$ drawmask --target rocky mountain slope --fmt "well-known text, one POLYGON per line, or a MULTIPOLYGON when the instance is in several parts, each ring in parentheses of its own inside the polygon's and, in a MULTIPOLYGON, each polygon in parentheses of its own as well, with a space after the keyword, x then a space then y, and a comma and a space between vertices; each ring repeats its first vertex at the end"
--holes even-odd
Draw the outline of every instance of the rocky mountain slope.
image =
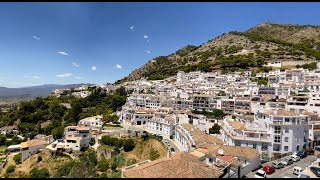
POLYGON ((116 82, 118 83, 135 80, 145 77, 151 80, 158 79, 162 79, 174 75, 180 70, 187 72, 198 70, 207 72, 211 71, 224 70, 224 72, 242 69, 254 69, 261 68, 267 62, 271 60, 308 62, 313 61, 320 60, 320 26, 306 25, 279 24, 271 23, 262 23, 244 32, 238 32, 234 31, 226 33, 207 42, 200 46, 195 46, 189 45, 168 56, 162 56, 154 58, 138 69, 135 70, 126 77, 116 82))

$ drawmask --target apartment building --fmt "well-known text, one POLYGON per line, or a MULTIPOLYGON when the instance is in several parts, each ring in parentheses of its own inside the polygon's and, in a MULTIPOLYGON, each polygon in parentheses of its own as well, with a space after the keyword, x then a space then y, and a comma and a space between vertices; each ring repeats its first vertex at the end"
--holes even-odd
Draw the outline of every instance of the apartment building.
POLYGON ((223 121, 223 129, 221 137, 227 145, 240 146, 248 146, 252 147, 256 149, 262 154, 262 158, 266 157, 270 158, 275 157, 280 154, 288 153, 292 152, 293 153, 299 151, 303 149, 307 146, 310 126, 308 123, 310 116, 283 110, 270 110, 272 111, 261 112, 255 113, 255 118, 253 123, 243 123, 236 121, 223 121))
POLYGON ((172 139, 174 135, 176 122, 176 116, 172 114, 163 113, 159 112, 156 112, 152 118, 148 121, 147 129, 148 129, 157 133, 163 134, 166 138, 168 138, 172 139))
POLYGON ((91 128, 87 126, 69 126, 65 127, 65 135, 64 144, 61 144, 63 149, 67 150, 80 151, 80 149, 85 147, 89 147, 90 144, 92 139, 91 130, 91 128))

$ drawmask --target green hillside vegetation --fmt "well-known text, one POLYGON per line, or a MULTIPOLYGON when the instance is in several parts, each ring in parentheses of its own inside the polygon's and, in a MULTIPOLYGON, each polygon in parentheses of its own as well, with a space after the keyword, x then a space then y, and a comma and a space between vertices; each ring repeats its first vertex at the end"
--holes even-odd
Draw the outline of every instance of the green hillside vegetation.
POLYGON ((140 68, 135 70, 128 76, 115 83, 122 83, 126 81, 136 80, 145 77, 149 80, 161 80, 174 75, 179 71, 189 72, 194 71, 201 71, 205 72, 220 71, 224 73, 236 71, 260 69, 269 60, 275 58, 275 59, 310 60, 320 60, 320 27, 307 25, 289 25, 264 23, 243 32, 239 32, 233 31, 222 35, 199 46, 195 46, 189 45, 181 49, 170 55, 157 57, 151 60, 146 64, 140 68), (250 53, 243 53, 235 54, 245 49, 250 51, 250 53))
MULTIPOLYGON (((113 121, 115 122, 119 119, 114 115, 111 114, 119 109, 125 104, 127 95, 132 92, 127 92, 123 86, 113 93, 107 94, 99 88, 94 89, 91 95, 85 98, 68 97, 60 98, 53 97, 37 98, 35 100, 26 102, 21 102, 21 104, 14 107, 7 113, 0 113, 0 126, 8 126, 13 125, 14 122, 18 123, 18 129, 26 138, 30 137, 31 138, 38 134, 53 135, 55 139, 62 137, 64 128, 66 126, 76 124, 80 119, 96 115, 104 115, 104 120, 107 122, 113 121), (72 108, 71 109, 67 109, 59 103, 70 103, 72 108), (41 124, 48 121, 49 121, 49 125, 42 127, 41 124)), ((18 141, 16 138, 12 140, 18 141)), ((10 145, 9 141, 6 145, 10 145)))

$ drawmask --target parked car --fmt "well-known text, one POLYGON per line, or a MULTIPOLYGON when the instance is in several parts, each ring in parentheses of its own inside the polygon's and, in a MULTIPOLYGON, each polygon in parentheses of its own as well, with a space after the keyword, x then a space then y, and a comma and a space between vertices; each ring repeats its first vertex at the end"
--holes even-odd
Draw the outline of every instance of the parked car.
POLYGON ((320 151, 320 145, 316 146, 313 148, 318 151, 320 151))
POLYGON ((269 162, 268 159, 264 158, 261 159, 261 164, 268 162, 269 162))
POLYGON ((300 167, 297 166, 293 168, 293 174, 298 175, 302 173, 303 169, 300 167))
POLYGON ((276 168, 274 169, 279 169, 284 167, 284 164, 283 163, 279 161, 276 161, 272 163, 272 167, 276 168))
POLYGON ((305 152, 309 155, 314 155, 314 149, 313 149, 309 147, 308 146, 305 150, 305 152))
POLYGON ((319 167, 315 167, 314 166, 310 167, 310 170, 318 177, 320 177, 320 168, 319 167))
POLYGON ((304 151, 299 151, 296 155, 300 157, 300 158, 304 158, 307 157, 307 153, 304 151))
POLYGON ((266 178, 266 172, 262 170, 258 170, 255 174, 255 178, 266 178))
POLYGON ((267 165, 263 167, 263 171, 267 173, 265 174, 271 174, 275 172, 275 168, 274 168, 271 166, 267 165))
POLYGON ((296 155, 291 155, 291 159, 295 162, 296 162, 300 161, 300 157, 296 155))
POLYGON ((298 178, 310 178, 310 176, 304 174, 300 174, 299 173, 298 178))
POLYGON ((282 160, 281 158, 281 163, 282 163, 286 166, 292 164, 293 164, 293 160, 290 158, 283 158, 282 160))

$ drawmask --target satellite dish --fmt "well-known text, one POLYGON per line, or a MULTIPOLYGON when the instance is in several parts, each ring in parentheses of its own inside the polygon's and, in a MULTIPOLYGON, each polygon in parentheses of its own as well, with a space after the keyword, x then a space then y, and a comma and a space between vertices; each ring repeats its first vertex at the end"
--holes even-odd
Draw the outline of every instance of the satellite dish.
POLYGON ((220 155, 224 155, 224 150, 220 148, 218 151, 219 156, 220 155))

